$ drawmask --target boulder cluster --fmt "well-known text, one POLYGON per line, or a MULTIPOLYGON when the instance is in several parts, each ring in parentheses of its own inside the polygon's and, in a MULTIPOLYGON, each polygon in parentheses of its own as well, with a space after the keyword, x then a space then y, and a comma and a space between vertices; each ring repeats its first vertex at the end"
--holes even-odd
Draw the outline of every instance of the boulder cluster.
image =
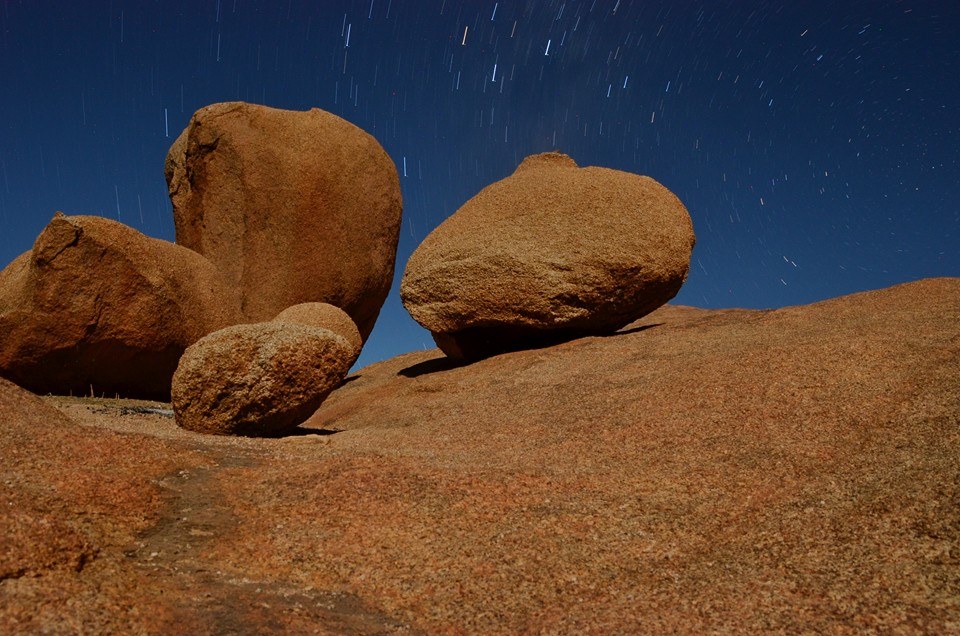
POLYGON ((112 395, 163 400, 173 399, 179 424, 195 431, 241 434, 274 434, 302 422, 345 377, 369 334, 392 283, 402 206, 397 169, 375 138, 342 119, 317 109, 299 113, 238 102, 212 105, 198 111, 168 152, 165 171, 174 213, 177 244, 150 238, 116 221, 100 217, 56 215, 38 237, 32 250, 15 259, 0 275, 0 375, 40 393, 112 395))
MULTIPOLYGON (((150 238, 120 223, 100 217, 56 215, 29 250, 0 272, 0 375, 38 393, 112 394, 172 401, 178 424, 193 431, 240 435, 281 435, 305 421, 344 380, 371 331, 393 280, 402 203, 396 166, 373 137, 342 119, 317 109, 299 113, 238 102, 211 105, 198 111, 168 152, 165 169, 175 220, 176 244, 150 238)), ((525 158, 514 174, 485 188, 431 233, 410 258, 401 283, 402 303, 449 357, 470 360, 593 334, 611 333, 663 305, 678 292, 687 275, 694 236, 689 214, 675 195, 651 178, 599 167, 579 168, 566 154, 548 153, 525 158)))

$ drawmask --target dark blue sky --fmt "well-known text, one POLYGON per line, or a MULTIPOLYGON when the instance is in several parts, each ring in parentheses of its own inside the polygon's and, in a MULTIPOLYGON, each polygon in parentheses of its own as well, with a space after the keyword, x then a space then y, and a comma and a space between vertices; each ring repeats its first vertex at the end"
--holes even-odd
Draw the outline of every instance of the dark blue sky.
MULTIPOLYGON (((737 1, 543 0, 386 0, 330 1, 247 0, 98 2, 3 0, 0 23, 0 265, 26 250, 55 211, 111 216, 154 236, 173 240, 172 215, 163 177, 164 154, 194 110, 208 103, 238 99, 297 110, 316 106, 335 113, 374 134, 399 167, 404 199, 404 220, 398 257, 397 282, 410 253, 427 233, 482 187, 511 173, 525 155, 557 148, 584 165, 599 165, 651 175, 677 193, 692 215, 698 239, 689 279, 675 302, 708 307, 774 307, 807 302, 924 277, 960 274, 960 2, 869 0, 737 1)), ((431 345, 430 338, 403 311, 395 285, 360 363, 431 345)))

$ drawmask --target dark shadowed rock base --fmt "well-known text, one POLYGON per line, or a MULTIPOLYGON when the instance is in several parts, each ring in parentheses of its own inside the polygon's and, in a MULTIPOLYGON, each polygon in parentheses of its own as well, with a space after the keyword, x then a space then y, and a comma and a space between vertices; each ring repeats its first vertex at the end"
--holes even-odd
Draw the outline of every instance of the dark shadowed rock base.
MULTIPOLYGON (((488 357, 505 353, 530 349, 539 349, 556 345, 579 338, 611 335, 624 328, 632 321, 624 319, 621 323, 600 330, 595 326, 580 328, 572 326, 565 328, 555 328, 550 330, 520 325, 500 324, 476 326, 451 333, 431 333, 433 339, 439 349, 454 361, 476 361, 488 357)), ((643 316, 659 307, 661 303, 656 303, 645 310, 633 310, 643 316)), ((679 283, 672 293, 679 291, 679 283)))
POLYGON ((521 327, 493 326, 489 327, 474 327, 450 334, 440 333, 432 334, 437 347, 454 360, 474 361, 490 356, 527 349, 537 349, 551 346, 592 334, 570 329, 547 332, 537 329, 525 329, 521 327))

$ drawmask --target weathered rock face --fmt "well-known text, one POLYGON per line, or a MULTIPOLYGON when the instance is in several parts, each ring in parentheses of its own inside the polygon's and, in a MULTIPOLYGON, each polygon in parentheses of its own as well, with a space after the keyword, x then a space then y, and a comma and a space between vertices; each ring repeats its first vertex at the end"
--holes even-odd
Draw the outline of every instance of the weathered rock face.
POLYGON ((586 335, 611 332, 661 306, 676 294, 686 278, 695 239, 689 215, 677 197, 651 178, 598 167, 578 168, 571 158, 559 153, 547 153, 526 158, 512 176, 486 187, 431 233, 409 259, 401 286, 402 301, 415 320, 432 332, 438 345, 451 357, 475 358, 586 335))
MULTIPOLYGON (((13 487, 8 474, 4 474, 0 487, 0 545, 5 546, 0 552, 0 581, 27 576, 35 576, 53 571, 77 572, 97 554, 95 545, 71 526, 69 519, 52 514, 21 488, 13 487)), ((47 446, 49 434, 61 431, 68 432, 77 426, 61 412, 20 387, 0 378, 0 420, 4 425, 3 439, 0 443, 0 451, 11 451, 20 442, 34 450, 38 446, 47 446)), ((2 463, 5 470, 29 472, 38 462, 4 454, 2 463)))
POLYGON ((396 167, 373 137, 339 117, 317 109, 300 113, 237 102, 212 105, 198 110, 168 153, 165 170, 174 212, 177 242, 211 259, 242 292, 242 312, 247 321, 269 320, 286 307, 305 302, 326 302, 345 309, 366 339, 391 286, 401 217, 401 197, 396 167))
POLYGON ((37 239, 31 251, 16 258, 0 275, 0 375, 36 392, 87 394, 92 391, 134 397, 168 399, 171 379, 180 356, 187 347, 207 333, 237 321, 237 300, 220 273, 205 258, 183 247, 153 239, 115 221, 91 216, 65 216, 58 213, 37 239))
POLYGON ((182 357, 173 379, 172 402, 177 422, 181 427, 198 432, 226 435, 260 436, 281 434, 302 423, 316 410, 331 391, 342 383, 354 359, 352 346, 343 338, 326 329, 284 322, 237 325, 212 333, 191 346, 182 357))
POLYGON ((0 381, 0 633, 630 634, 887 633, 953 634, 960 619, 960 560, 960 278, 928 280, 777 311, 710 310, 665 306, 610 337, 589 337, 534 351, 519 351, 459 366, 436 350, 411 353, 365 368, 329 397, 315 416, 285 440, 219 437, 186 432, 165 416, 130 413, 123 402, 24 398, 10 409, 0 381), (60 426, 50 404, 56 404, 74 421, 60 426))
POLYGON ((342 309, 326 303, 303 303, 285 309, 273 319, 273 322, 282 322, 298 324, 326 329, 344 338, 353 347, 353 356, 352 365, 360 355, 363 345, 363 341, 353 320, 342 309))

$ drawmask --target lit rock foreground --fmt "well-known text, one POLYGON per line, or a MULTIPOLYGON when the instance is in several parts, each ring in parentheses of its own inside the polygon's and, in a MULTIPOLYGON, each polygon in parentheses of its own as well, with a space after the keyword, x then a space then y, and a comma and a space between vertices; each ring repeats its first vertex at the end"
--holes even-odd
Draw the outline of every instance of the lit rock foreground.
POLYGON ((767 633, 956 632, 960 618, 960 279, 934 279, 772 312, 664 307, 612 336, 586 338, 545 349, 510 353, 458 368, 436 351, 409 354, 363 369, 332 395, 299 435, 278 440, 213 437, 182 431, 168 418, 103 404, 36 397, 0 382, 0 546, 0 632, 352 633, 767 633))

